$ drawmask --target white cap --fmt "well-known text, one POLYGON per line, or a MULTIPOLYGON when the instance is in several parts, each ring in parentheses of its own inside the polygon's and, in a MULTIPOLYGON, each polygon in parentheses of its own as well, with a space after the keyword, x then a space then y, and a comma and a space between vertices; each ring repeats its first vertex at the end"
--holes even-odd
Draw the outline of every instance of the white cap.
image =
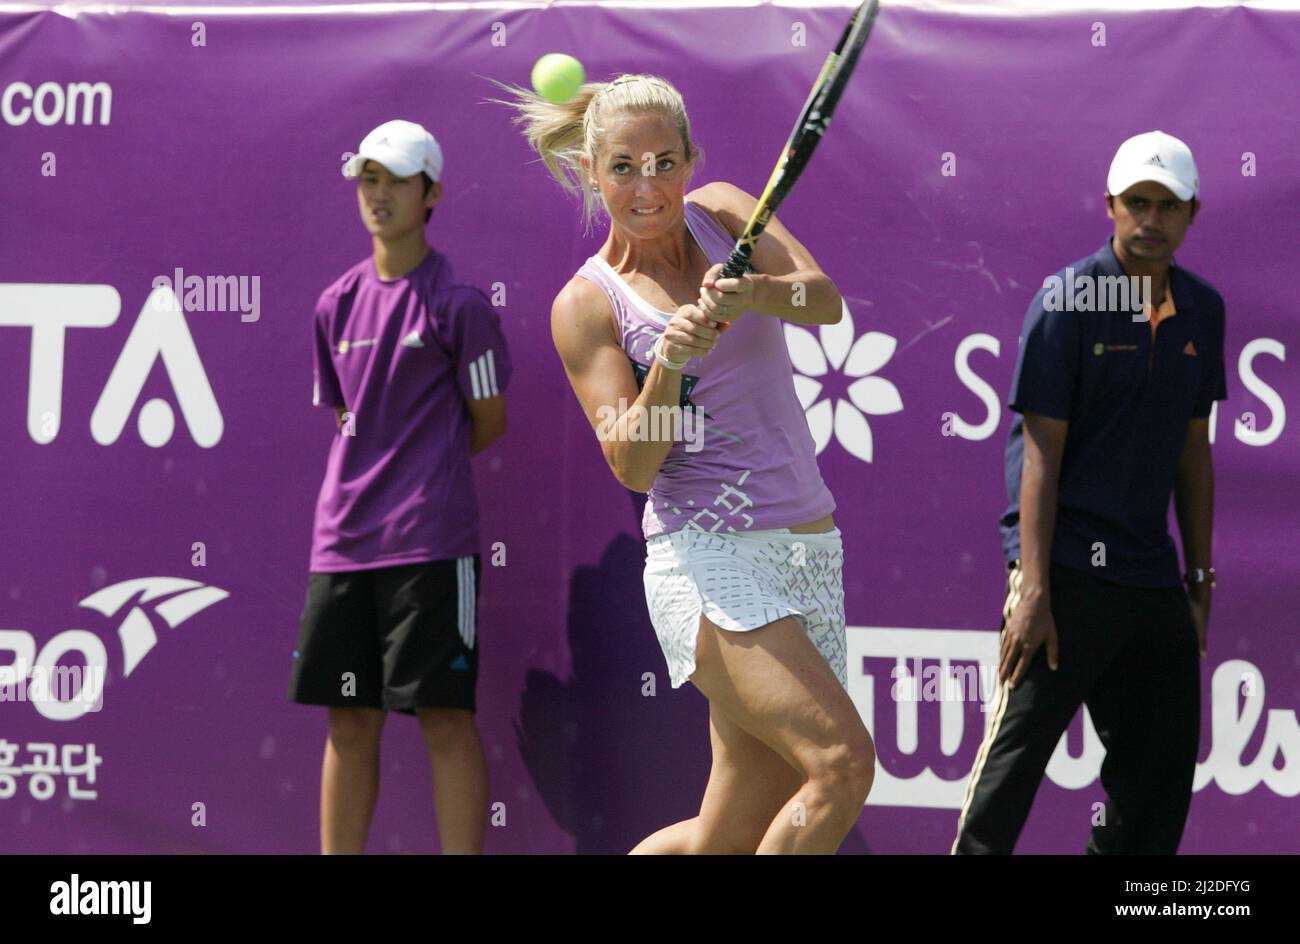
POLYGON ((392 174, 403 179, 422 172, 428 174, 433 181, 439 181, 443 167, 443 157, 441 149, 435 138, 421 125, 403 120, 392 120, 379 125, 364 138, 357 153, 347 161, 343 168, 344 177, 354 178, 358 176, 366 160, 373 160, 381 164, 392 174))
POLYGON ((1118 149, 1110 167, 1107 182, 1107 192, 1117 197, 1134 184, 1145 181, 1152 181, 1165 186, 1180 200, 1188 200, 1197 196, 1199 191, 1198 173, 1191 151, 1182 140, 1158 130, 1137 135, 1123 142, 1118 149))

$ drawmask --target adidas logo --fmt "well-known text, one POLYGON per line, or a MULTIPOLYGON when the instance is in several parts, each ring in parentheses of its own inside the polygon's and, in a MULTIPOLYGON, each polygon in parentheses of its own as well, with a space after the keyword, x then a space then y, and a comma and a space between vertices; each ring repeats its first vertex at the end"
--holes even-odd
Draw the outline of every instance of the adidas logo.
POLYGON ((420 336, 419 329, 412 331, 401 340, 401 345, 412 348, 423 348, 424 344, 420 336))
POLYGON ((1186 355, 1193 356, 1197 356, 1197 352, 1192 341, 1189 339, 1182 352, 1186 355))
POLYGON ((1147 165, 1151 165, 1163 168, 1165 167, 1159 155, 1155 153, 1150 159, 1145 162, 1147 165))

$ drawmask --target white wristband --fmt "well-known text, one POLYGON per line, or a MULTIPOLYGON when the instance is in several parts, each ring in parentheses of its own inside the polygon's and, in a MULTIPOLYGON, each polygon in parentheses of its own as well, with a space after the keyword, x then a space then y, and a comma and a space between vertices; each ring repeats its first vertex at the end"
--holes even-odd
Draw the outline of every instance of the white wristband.
POLYGON ((685 361, 678 363, 667 358, 663 351, 663 346, 664 338, 661 334, 657 339, 652 349, 655 356, 659 363, 669 370, 680 371, 689 363, 689 358, 685 361))

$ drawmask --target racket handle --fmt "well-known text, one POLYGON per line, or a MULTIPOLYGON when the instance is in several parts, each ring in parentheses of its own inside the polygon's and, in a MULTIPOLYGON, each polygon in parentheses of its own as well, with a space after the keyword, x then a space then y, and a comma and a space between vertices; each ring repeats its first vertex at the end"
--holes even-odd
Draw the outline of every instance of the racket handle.
POLYGON ((752 270, 750 259, 750 251, 747 245, 734 248, 723 268, 717 278, 737 278, 752 270))

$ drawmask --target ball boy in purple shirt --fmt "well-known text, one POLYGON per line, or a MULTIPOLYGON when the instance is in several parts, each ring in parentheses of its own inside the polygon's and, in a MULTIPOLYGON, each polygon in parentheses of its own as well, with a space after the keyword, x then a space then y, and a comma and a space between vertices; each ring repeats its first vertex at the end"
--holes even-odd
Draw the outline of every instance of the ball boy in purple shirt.
POLYGON ((378 790, 380 737, 387 710, 418 715, 432 765, 436 814, 443 852, 480 853, 486 821, 486 763, 473 718, 478 661, 476 602, 480 568, 477 506, 469 458, 504 434, 511 363, 497 314, 480 290, 459 281, 446 258, 427 244, 424 227, 441 196, 442 150, 420 124, 389 121, 369 133, 343 173, 357 178, 360 215, 373 240, 374 255, 355 265, 321 294, 314 316, 315 405, 329 405, 336 413, 338 434, 331 444, 315 512, 307 594, 288 696, 293 701, 330 707, 321 792, 321 846, 324 853, 363 852, 378 790))

